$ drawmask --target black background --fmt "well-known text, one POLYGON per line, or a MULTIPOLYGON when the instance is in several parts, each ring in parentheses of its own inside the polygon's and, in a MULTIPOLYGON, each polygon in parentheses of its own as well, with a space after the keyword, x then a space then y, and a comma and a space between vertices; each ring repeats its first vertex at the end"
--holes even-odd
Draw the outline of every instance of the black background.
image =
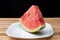
POLYGON ((3 18, 8 17, 6 18, 10 17, 8 18, 16 17, 20 17, 24 14, 25 10, 26 12, 28 8, 32 5, 38 5, 40 9, 41 10, 44 17, 60 17, 60 8, 59 4, 60 6, 60 1, 56 0, 58 1, 53 0, 55 1, 48 0, 50 1, 46 0, 1 0, 0 3, 0 18, 3 18))

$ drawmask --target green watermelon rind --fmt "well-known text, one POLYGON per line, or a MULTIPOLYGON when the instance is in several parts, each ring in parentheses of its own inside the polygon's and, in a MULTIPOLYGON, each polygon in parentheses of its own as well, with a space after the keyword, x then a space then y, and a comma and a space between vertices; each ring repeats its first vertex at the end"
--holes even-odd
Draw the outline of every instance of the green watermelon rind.
POLYGON ((35 30, 33 30, 33 31, 26 28, 25 27, 21 21, 21 19, 19 19, 19 20, 21 24, 23 29, 28 32, 33 33, 37 32, 45 28, 45 24, 39 27, 35 30))
POLYGON ((46 26, 42 27, 41 26, 40 30, 44 29, 45 27, 46 26))

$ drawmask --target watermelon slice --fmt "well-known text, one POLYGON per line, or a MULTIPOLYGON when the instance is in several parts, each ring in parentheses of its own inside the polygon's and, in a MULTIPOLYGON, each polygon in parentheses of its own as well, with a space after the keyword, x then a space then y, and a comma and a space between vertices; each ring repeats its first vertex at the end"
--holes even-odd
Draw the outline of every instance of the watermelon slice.
POLYGON ((45 22, 43 18, 42 14, 38 6, 34 5, 32 5, 24 14, 19 20, 21 22, 22 26, 24 29, 25 30, 29 32, 36 32, 45 27, 45 22))

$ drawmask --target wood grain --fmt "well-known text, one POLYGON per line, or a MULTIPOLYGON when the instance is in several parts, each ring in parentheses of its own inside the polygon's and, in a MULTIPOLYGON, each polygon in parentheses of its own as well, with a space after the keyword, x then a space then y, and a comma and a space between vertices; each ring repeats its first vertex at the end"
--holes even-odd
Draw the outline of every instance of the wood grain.
POLYGON ((21 39, 9 37, 5 34, 6 31, 9 26, 10 25, 15 22, 18 22, 19 18, 0 18, 0 40, 60 40, 60 18, 44 18, 45 22, 49 23, 50 24, 51 24, 54 29, 55 33, 53 36, 47 38, 39 39, 21 39))

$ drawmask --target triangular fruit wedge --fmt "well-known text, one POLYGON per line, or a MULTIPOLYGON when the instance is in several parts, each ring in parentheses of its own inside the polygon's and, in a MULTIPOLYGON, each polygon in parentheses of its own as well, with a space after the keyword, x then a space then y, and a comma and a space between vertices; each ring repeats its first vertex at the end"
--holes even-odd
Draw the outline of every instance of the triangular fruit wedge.
POLYGON ((32 5, 24 14, 19 20, 21 22, 23 29, 29 32, 36 32, 40 30, 45 27, 45 22, 43 18, 42 14, 38 6, 34 5, 32 5))

